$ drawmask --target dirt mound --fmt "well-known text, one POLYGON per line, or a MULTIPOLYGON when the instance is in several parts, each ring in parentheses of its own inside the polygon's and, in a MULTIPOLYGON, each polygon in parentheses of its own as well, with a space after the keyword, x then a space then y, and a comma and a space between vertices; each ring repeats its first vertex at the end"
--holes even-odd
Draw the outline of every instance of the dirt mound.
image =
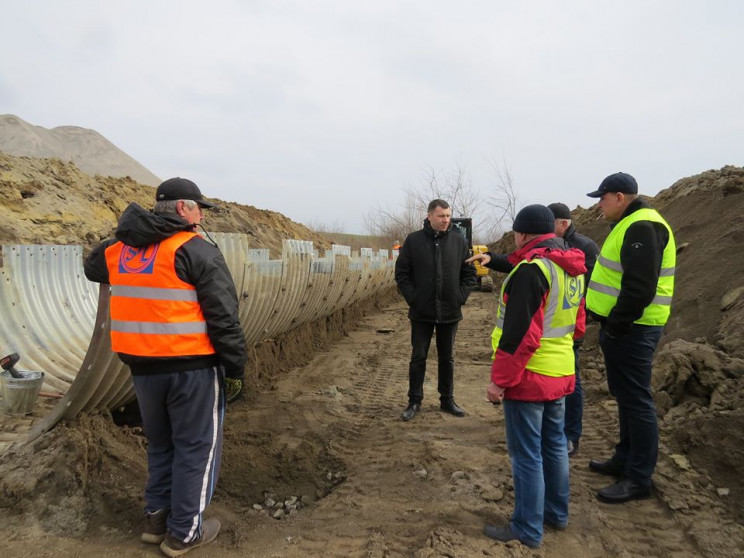
MULTIPOLYGON (((155 188, 138 183, 130 178, 116 178, 86 175, 74 164, 55 159, 38 159, 26 157, 16 157, 0 152, 0 244, 79 244, 89 248, 112 236, 119 216, 130 202, 136 202, 148 210, 154 204, 155 188)), ((316 249, 330 248, 330 241, 278 213, 236 203, 214 200, 220 205, 219 209, 206 211, 204 225, 207 231, 241 233, 249 235, 251 248, 269 248, 274 259, 280 257, 283 239, 312 240, 316 249)))
POLYGON ((0 151, 17 156, 56 158, 66 161, 74 162, 82 170, 91 175, 100 175, 118 177, 128 176, 141 183, 156 186, 162 181, 138 162, 118 148, 95 130, 74 126, 62 126, 50 129, 30 124, 15 115, 0 115, 0 151))

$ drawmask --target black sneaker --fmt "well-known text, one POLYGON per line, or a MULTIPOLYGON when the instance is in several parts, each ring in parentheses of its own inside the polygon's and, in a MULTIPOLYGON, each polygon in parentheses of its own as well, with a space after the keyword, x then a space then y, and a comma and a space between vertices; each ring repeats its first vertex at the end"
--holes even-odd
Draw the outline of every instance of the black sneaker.
POLYGON ((165 508, 154 512, 146 512, 145 517, 145 525, 141 537, 142 543, 159 544, 164 540, 167 530, 166 523, 169 512, 169 510, 165 508))
POLYGON ((185 543, 172 537, 168 532, 160 545, 161 550, 167 557, 174 558, 180 556, 194 549, 209 543, 213 541, 217 536, 220 530, 221 525, 219 520, 215 518, 206 519, 202 524, 202 531, 201 536, 196 540, 189 543, 185 543))

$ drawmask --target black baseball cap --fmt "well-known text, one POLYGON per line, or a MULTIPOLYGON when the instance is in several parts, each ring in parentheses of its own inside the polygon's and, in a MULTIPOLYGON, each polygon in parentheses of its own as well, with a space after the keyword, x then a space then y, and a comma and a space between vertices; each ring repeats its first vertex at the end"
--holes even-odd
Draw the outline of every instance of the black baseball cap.
POLYGON ((547 206, 552 212, 556 219, 572 219, 571 215, 570 210, 567 205, 559 202, 555 202, 557 203, 552 203, 547 206))
POLYGON ((173 200, 192 200, 197 202, 200 207, 207 208, 214 208, 218 206, 205 200, 197 185, 193 181, 179 177, 175 177, 162 182, 158 187, 156 191, 156 201, 173 200))
POLYGON ((638 193, 638 186, 634 177, 626 173, 618 172, 608 176, 603 180, 598 189, 586 195, 593 198, 599 198, 604 194, 608 192, 616 192, 634 195, 638 193))

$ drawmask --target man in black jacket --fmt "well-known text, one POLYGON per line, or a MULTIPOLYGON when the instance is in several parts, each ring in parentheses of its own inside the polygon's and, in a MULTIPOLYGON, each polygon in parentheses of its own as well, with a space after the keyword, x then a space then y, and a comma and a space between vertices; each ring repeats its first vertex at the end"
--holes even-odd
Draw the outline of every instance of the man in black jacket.
MULTIPOLYGON (((587 271, 585 275, 585 285, 588 285, 599 251, 599 248, 595 241, 577 231, 573 223, 569 208, 565 204, 557 202, 547 205, 555 217, 555 235, 564 239, 569 247, 581 250, 584 254, 587 271)), ((575 389, 570 395, 566 396, 565 423, 564 430, 567 438, 568 452, 569 457, 573 457, 578 450, 580 437, 582 433, 583 413, 583 390, 580 377, 580 366, 579 351, 583 341, 583 337, 574 340, 575 368, 575 389)))
POLYGON ((673 295, 676 263, 676 246, 672 229, 660 214, 639 197, 637 182, 630 174, 619 172, 606 177, 596 190, 586 195, 596 199, 605 219, 614 224, 603 245, 587 289, 586 300, 587 312, 601 324, 599 341, 605 360, 608 388, 617 402, 619 425, 619 441, 611 458, 603 460, 591 460, 588 467, 595 472, 616 477, 618 481, 600 490, 596 498, 607 503, 622 503, 630 500, 647 498, 651 495, 652 475, 658 458, 658 428, 655 404, 651 390, 652 363, 655 352, 670 314, 673 295))
POLYGON ((193 231, 203 217, 202 208, 215 206, 203 198, 196 184, 182 177, 164 181, 158 188, 153 213, 132 202, 120 217, 114 239, 105 241, 87 257, 84 268, 88 280, 111 285, 110 311, 112 348, 130 369, 148 443, 148 479, 145 491, 146 526, 140 538, 143 542, 157 544, 167 556, 178 556, 214 540, 221 527, 216 517, 202 521, 202 514, 212 497, 219 472, 225 399, 225 382, 241 386, 247 357, 244 337, 238 320, 238 300, 233 280, 218 248, 193 231))
POLYGON ((408 406, 401 416, 402 420, 409 421, 420 411, 426 367, 426 361, 432 337, 435 331, 438 357, 438 386, 441 410, 460 417, 466 413, 454 400, 454 342, 459 322, 462 318, 461 306, 465 303, 475 282, 475 268, 464 262, 469 256, 469 248, 464 237, 451 229, 451 210, 447 201, 436 199, 430 202, 423 228, 408 235, 400 249, 395 268, 395 279, 399 289, 409 306, 408 316, 411 321, 411 333, 412 353, 409 370, 408 406))

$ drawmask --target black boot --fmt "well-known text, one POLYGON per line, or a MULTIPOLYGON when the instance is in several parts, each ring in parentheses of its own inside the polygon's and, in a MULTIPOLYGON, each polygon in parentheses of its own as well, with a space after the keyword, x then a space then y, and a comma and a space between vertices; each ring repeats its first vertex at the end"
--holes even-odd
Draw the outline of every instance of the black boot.
POLYGON ((445 399, 441 401, 440 409, 443 411, 451 414, 458 417, 462 417, 466 415, 465 410, 458 406, 454 399, 445 399))
POLYGON ((409 403, 408 407, 405 410, 402 414, 401 417, 403 421, 410 421, 420 410, 420 403, 409 403))

